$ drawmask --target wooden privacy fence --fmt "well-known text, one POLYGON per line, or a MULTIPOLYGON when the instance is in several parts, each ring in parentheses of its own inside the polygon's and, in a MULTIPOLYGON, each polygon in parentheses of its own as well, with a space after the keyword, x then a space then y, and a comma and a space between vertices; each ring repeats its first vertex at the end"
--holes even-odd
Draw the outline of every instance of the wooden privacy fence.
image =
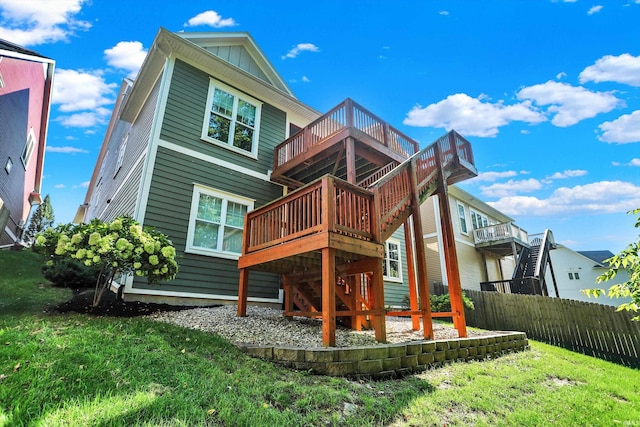
POLYGON ((614 306, 565 299, 528 295, 507 294, 469 290, 463 291, 474 301, 475 310, 464 310, 468 325, 484 329, 502 331, 518 331, 525 332, 529 338, 617 363, 640 368, 640 322, 631 322, 633 314, 627 311, 617 312, 614 306))

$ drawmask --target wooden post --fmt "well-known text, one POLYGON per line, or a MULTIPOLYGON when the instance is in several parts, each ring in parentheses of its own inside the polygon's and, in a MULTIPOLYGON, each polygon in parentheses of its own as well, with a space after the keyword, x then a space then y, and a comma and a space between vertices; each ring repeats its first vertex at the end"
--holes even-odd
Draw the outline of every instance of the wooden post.
POLYGON ((384 284, 382 262, 376 262, 373 268, 371 292, 372 294, 372 309, 377 313, 372 316, 372 323, 375 333, 375 337, 378 342, 386 342, 386 315, 384 311, 384 284))
POLYGON ((336 317, 335 296, 335 249, 331 248, 322 248, 322 328, 323 346, 328 347, 334 347, 336 342, 335 339, 336 317))
POLYGON ((356 167, 355 146, 355 142, 353 137, 347 137, 345 141, 346 160, 347 174, 347 181, 352 184, 356 184, 356 167))
MULTIPOLYGON (((287 276, 283 274, 282 278, 284 294, 285 312, 293 312, 293 288, 291 279, 287 276)), ((288 320, 292 320, 292 316, 285 316, 288 320)))
MULTIPOLYGON (((413 239, 411 231, 411 224, 408 219, 404 224, 404 233, 407 263, 409 279, 409 290, 410 310, 414 311, 418 310, 418 299, 417 290, 415 262, 412 241, 413 243, 413 239)), ((420 315, 412 315, 412 329, 416 331, 420 329, 420 315)))
POLYGON ((249 272, 248 268, 241 268, 240 273, 238 303, 238 308, 237 317, 246 317, 248 288, 249 272))
POLYGON ((454 327, 457 329, 459 337, 467 337, 464 307, 462 300, 462 293, 454 234, 449 203, 446 177, 442 169, 442 165, 439 148, 436 152, 436 160, 440 169, 440 186, 439 203, 441 222, 441 227, 443 235, 444 251, 451 307, 452 312, 457 313, 453 317, 454 327))
POLYGON ((427 269, 426 260, 426 255, 420 211, 420 203, 418 193, 418 185, 415 167, 415 162, 412 162, 410 173, 412 196, 411 204, 413 228, 413 235, 416 249, 415 255, 417 266, 417 278, 420 301, 420 308, 422 312, 423 322, 423 333, 425 339, 434 339, 431 311, 427 269))

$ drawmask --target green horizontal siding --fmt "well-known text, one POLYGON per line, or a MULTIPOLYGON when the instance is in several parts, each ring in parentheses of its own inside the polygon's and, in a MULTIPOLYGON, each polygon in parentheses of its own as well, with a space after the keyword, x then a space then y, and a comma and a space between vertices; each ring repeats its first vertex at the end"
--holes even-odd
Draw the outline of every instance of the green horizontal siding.
MULTIPOLYGON (((133 286, 143 288, 215 295, 237 296, 239 280, 239 272, 236 261, 216 257, 185 253, 188 226, 194 183, 253 199, 257 208, 283 195, 281 187, 184 154, 160 147, 158 151, 151 183, 144 224, 152 226, 169 236, 177 249, 180 271, 175 279, 165 284, 152 286, 138 280, 133 286)), ((279 276, 252 271, 250 278, 249 297, 277 298, 279 289, 279 276)))
MULTIPOLYGON (((272 169, 274 147, 285 139, 286 125, 286 113, 265 102, 261 111, 257 160, 202 140, 201 137, 203 125, 208 108, 206 104, 209 84, 209 75, 198 69, 179 60, 176 60, 170 87, 160 135, 161 139, 201 152, 206 155, 216 157, 260 173, 266 174, 268 170, 272 169)), ((228 85, 233 87, 232 82, 222 82, 228 85)))
POLYGON ((385 305, 387 306, 398 307, 402 305, 404 296, 409 294, 409 279, 407 265, 407 258, 404 234, 404 225, 399 228, 393 233, 392 238, 399 241, 400 247, 401 263, 403 283, 385 281, 385 305))

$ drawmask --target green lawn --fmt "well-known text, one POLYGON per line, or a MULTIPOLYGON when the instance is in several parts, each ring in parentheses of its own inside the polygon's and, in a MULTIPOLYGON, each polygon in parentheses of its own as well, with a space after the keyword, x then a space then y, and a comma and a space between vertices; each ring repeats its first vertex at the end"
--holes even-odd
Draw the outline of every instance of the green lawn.
POLYGON ((0 426, 304 426, 346 425, 443 426, 584 426, 640 425, 640 371, 531 341, 532 350, 482 362, 452 364, 400 380, 376 381, 355 381, 311 375, 282 368, 246 356, 221 337, 138 318, 112 318, 70 314, 61 315, 43 313, 46 305, 70 298, 70 291, 46 286, 39 274, 40 257, 29 252, 0 251, 0 426))

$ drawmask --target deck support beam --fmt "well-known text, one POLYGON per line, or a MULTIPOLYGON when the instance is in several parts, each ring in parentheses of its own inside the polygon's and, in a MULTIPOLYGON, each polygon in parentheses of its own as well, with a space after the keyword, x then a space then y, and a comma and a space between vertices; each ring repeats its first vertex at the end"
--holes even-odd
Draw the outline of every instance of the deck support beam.
POLYGON ((238 310, 237 315, 240 317, 246 317, 247 305, 248 288, 249 280, 249 269, 243 267, 240 271, 240 281, 239 285, 238 306, 238 310))
POLYGON ((335 274, 335 249, 331 248, 324 248, 322 251, 322 332, 323 346, 328 347, 335 347, 336 342, 335 339, 336 319, 335 292, 336 279, 335 274))
MULTIPOLYGON (((404 222, 404 228, 405 248, 409 280, 409 292, 410 310, 414 311, 418 310, 418 303, 419 305, 416 277, 415 258, 413 248, 412 224, 410 220, 404 222)), ((412 315, 412 329, 416 331, 420 330, 420 316, 416 315, 412 315)))
POLYGON ((435 159, 439 165, 441 177, 439 185, 440 187, 439 198, 438 196, 445 260, 451 306, 451 310, 454 314, 453 319, 454 326, 458 332, 458 336, 462 338, 467 336, 466 324, 459 270, 453 227, 451 218, 451 211, 449 203, 447 182, 445 174, 442 168, 441 158, 438 152, 435 159))

